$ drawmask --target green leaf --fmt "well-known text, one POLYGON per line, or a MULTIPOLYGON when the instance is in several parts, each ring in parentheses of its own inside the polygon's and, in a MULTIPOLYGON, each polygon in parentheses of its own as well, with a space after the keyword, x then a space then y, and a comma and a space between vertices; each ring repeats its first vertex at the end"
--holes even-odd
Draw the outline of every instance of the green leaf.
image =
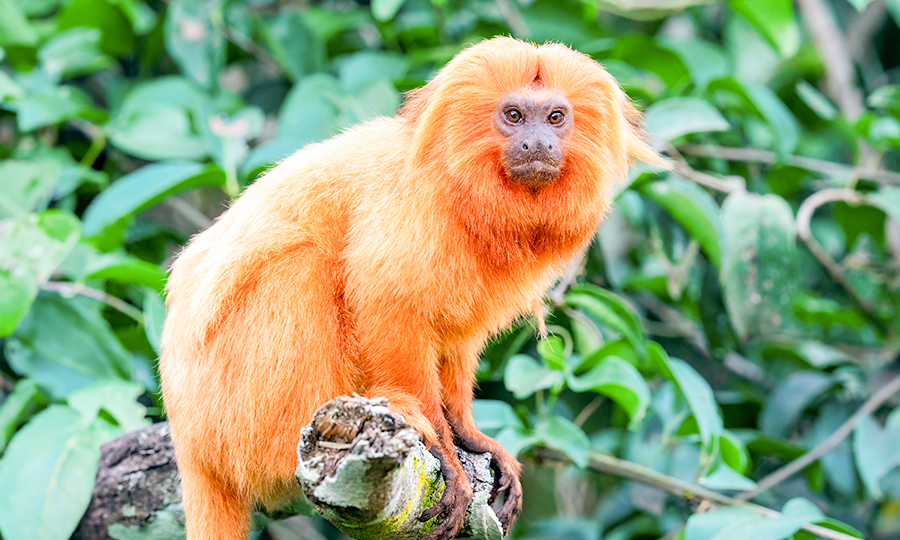
POLYGON ((57 34, 38 51, 38 57, 42 69, 55 80, 59 80, 79 75, 83 75, 107 68, 112 65, 112 59, 101 52, 99 48, 101 33, 99 29, 79 27, 70 29, 57 34))
POLYGON ((10 159, 0 162, 0 176, 3 180, 3 189, 0 193, 0 219, 8 217, 17 217, 29 212, 46 209, 51 201, 61 169, 58 165, 50 163, 39 163, 10 159))
POLYGON ((751 112, 755 116, 765 121, 769 129, 765 136, 769 139, 758 143, 772 146, 782 155, 790 154, 798 144, 800 135, 800 126, 793 114, 781 100, 774 91, 761 83, 752 81, 741 81, 732 77, 716 80, 710 84, 710 90, 729 92, 740 98, 743 102, 743 110, 751 112))
POLYGON ((648 354, 651 360, 665 377, 675 383, 697 423, 702 442, 708 448, 712 447, 713 439, 719 437, 723 431, 723 423, 711 387, 688 363, 676 358, 670 358, 663 348, 659 344, 651 342, 648 347, 648 354))
POLYGON ((338 75, 341 82, 347 90, 354 93, 373 82, 385 80, 392 82, 402 80, 408 72, 410 61, 402 55, 369 50, 359 52, 339 57, 336 61, 338 69, 338 75))
MULTIPOLYGON (((900 114, 900 85, 885 85, 872 92, 867 99, 867 103, 869 107, 888 110, 896 114, 900 114)), ((900 13, 900 0, 894 0, 893 2, 898 8, 898 13, 900 13)))
POLYGON ((149 108, 138 115, 130 117, 125 122, 109 124, 109 136, 112 143, 121 150, 138 157, 149 160, 184 159, 201 159, 207 155, 208 150, 201 138, 192 132, 190 120, 184 110, 172 107, 159 106, 154 109, 149 108))
POLYGON ((504 375, 505 387, 518 399, 525 399, 539 390, 555 387, 563 382, 564 376, 562 372, 545 367, 529 356, 525 355, 514 355, 507 364, 504 375))
POLYGON ((333 135, 343 128, 360 121, 364 118, 364 114, 356 100, 348 94, 334 77, 324 74, 315 74, 305 78, 288 93, 282 105, 279 117, 279 132, 280 136, 297 142, 297 146, 323 140, 333 135))
POLYGON ((645 349, 643 327, 637 314, 618 296, 593 285, 582 285, 572 289, 565 296, 566 305, 581 309, 618 333, 628 340, 638 353, 643 356, 645 349))
POLYGON ((804 102, 812 110, 821 118, 827 120, 833 120, 839 113, 835 106, 821 93, 814 87, 805 81, 799 81, 795 87, 798 95, 804 102))
POLYGON ((742 440, 729 430, 723 430, 719 442, 720 454, 724 462, 735 471, 740 474, 748 474, 750 466, 750 455, 742 440))
POLYGON ((33 381, 28 379, 24 379, 16 383, 13 390, 0 405, 0 454, 1 456, 16 429, 33 406, 40 401, 43 401, 38 385, 33 381))
POLYGON ((16 119, 19 131, 28 132, 46 126, 61 123, 75 118, 91 109, 92 105, 89 97, 79 89, 69 86, 57 86, 49 88, 44 88, 34 91, 27 92, 19 99, 13 102, 12 107, 17 112, 16 119))
POLYGON ((629 416, 633 424, 640 422, 644 417, 650 402, 650 391, 644 379, 638 370, 630 363, 618 357, 611 356, 602 360, 592 369, 582 376, 570 376, 567 383, 569 388, 576 392, 592 391, 609 397, 621 406, 629 416))
POLYGON ((775 195, 760 195, 744 192, 734 192, 725 200, 721 211, 726 243, 729 247, 723 260, 721 277, 725 302, 733 327, 742 340, 759 335, 763 336, 777 334, 784 326, 790 313, 791 298, 797 283, 799 261, 796 246, 793 212, 785 200, 775 195))
POLYGON ((885 212, 895 222, 900 223, 900 188, 889 186, 885 186, 875 193, 867 194, 866 199, 869 203, 885 212))
POLYGON ((833 379, 828 375, 815 371, 802 371, 791 375, 776 387, 764 404, 760 415, 759 424, 762 431, 772 436, 788 436, 788 431, 800 418, 805 409, 817 398, 834 385, 833 379))
POLYGON ((33 45, 37 43, 38 37, 36 32, 18 6, 16 2, 8 1, 4 1, 0 3, 0 46, 20 45, 25 46, 33 45))
POLYGON ((724 233, 719 214, 719 208, 712 196, 695 184, 676 177, 671 177, 665 181, 645 182, 638 185, 637 190, 661 206, 679 222, 698 242, 717 269, 721 270, 721 251, 724 244, 724 233))
POLYGON ((576 375, 580 375, 592 369, 604 359, 610 356, 614 356, 625 360, 637 367, 643 367, 642 359, 638 356, 637 352, 628 340, 624 339, 620 339, 608 342, 591 354, 583 359, 581 363, 573 370, 576 375))
POLYGON ((726 463, 720 459, 717 464, 714 470, 699 480, 699 484, 710 489, 734 491, 749 491, 756 488, 756 483, 736 471, 726 463))
POLYGON ((158 266, 121 252, 102 254, 91 260, 85 269, 84 274, 85 279, 101 279, 145 286, 158 292, 162 291, 165 285, 166 277, 165 271, 158 266))
POLYGON ((99 379, 134 379, 133 357, 125 350, 100 312, 101 305, 95 300, 82 297, 64 298, 54 293, 43 293, 35 302, 12 336, 6 340, 4 351, 9 364, 16 373, 29 377, 47 389, 53 396, 63 398, 99 379))
POLYGON ((174 0, 169 4, 165 24, 165 35, 166 49, 179 65, 182 71, 202 86, 212 88, 217 84, 217 77, 225 62, 225 40, 222 28, 221 2, 214 0, 174 0))
POLYGON ((731 524, 757 518, 758 514, 754 511, 748 508, 738 507, 722 508, 703 513, 694 514, 688 518, 685 530, 684 540, 710 540, 720 531, 731 524))
POLYGON ((54 405, 34 417, 14 438, 0 461, 0 531, 7 540, 67 540, 78 524, 91 499, 100 453, 100 446, 107 438, 102 431, 82 422, 77 411, 64 406, 54 405))
POLYGON ((550 368, 557 370, 564 370, 566 365, 565 356, 565 341, 559 336, 555 335, 551 335, 544 339, 540 340, 537 345, 538 354, 542 357, 550 368))
POLYGON ((6 336, 12 333, 27 312, 38 292, 40 286, 44 284, 77 243, 80 233, 80 223, 74 215, 58 210, 50 210, 37 214, 29 214, 19 219, 5 222, 0 231, 0 298, 5 299, 0 305, 0 336, 6 336))
POLYGON ((789 58, 798 52, 801 41, 799 26, 795 16, 791 0, 729 0, 729 5, 748 19, 762 36, 766 38, 775 48, 783 58, 789 58))
POLYGON ((510 404, 499 400, 487 400, 477 399, 473 401, 472 410, 474 418, 479 429, 483 431, 493 429, 499 429, 511 427, 516 428, 521 428, 521 422, 510 404))
POLYGON ((108 0, 66 0, 64 6, 59 15, 59 30, 82 27, 97 28, 101 33, 100 49, 105 53, 115 57, 121 57, 132 53, 135 46, 135 37, 128 20, 121 10, 108 0))
POLYGON ((307 23, 305 17, 296 11, 292 10, 284 10, 276 16, 266 28, 266 38, 274 57, 293 81, 299 81, 307 75, 320 71, 325 62, 325 52, 323 44, 307 23))
POLYGON ((166 315, 166 307, 158 291, 154 290, 148 290, 145 294, 143 306, 144 316, 144 327, 147 339, 157 354, 160 354, 161 338, 163 325, 166 315))
POLYGON ((703 92, 711 81, 726 76, 732 72, 731 61, 721 46, 697 38, 693 39, 671 43, 667 43, 667 47, 673 50, 677 53, 688 69, 696 88, 703 92))
POLYGON ((183 162, 167 162, 150 164, 120 178, 93 200, 85 211, 83 220, 86 237, 99 237, 116 224, 178 192, 202 185, 214 185, 221 186, 224 182, 224 176, 219 169, 205 167, 199 163, 183 162))
POLYGON ((90 422, 97 418, 101 410, 107 412, 117 423, 124 434, 141 428, 151 423, 146 417, 146 407, 136 401, 138 397, 144 393, 144 389, 140 384, 118 380, 102 380, 75 392, 67 398, 68 405, 80 413, 84 422, 90 422))
POLYGON ((544 445, 562 452, 580 467, 587 467, 589 458, 590 441, 582 429, 563 417, 551 415, 537 425, 535 435, 544 445))
POLYGON ((391 20, 397 13, 405 1, 406 0, 372 0, 371 5, 372 16, 379 22, 386 22, 391 20))
POLYGON ((656 144, 668 142, 689 134, 728 130, 730 126, 720 112, 706 101, 702 99, 693 97, 673 97, 655 103, 646 110, 644 116, 644 129, 649 133, 656 144))
POLYGON ((881 480, 894 468, 900 466, 900 452, 896 452, 900 445, 900 408, 896 409, 889 417, 883 429, 869 413, 860 419, 854 431, 853 442, 853 452, 861 479, 871 497, 880 500, 885 497, 880 485, 881 480))

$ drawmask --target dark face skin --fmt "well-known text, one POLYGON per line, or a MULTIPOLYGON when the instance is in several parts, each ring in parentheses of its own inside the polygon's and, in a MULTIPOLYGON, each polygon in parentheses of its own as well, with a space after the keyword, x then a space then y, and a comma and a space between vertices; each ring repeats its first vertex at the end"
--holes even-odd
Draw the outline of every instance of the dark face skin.
POLYGON ((555 180, 559 176, 564 158, 564 143, 574 128, 574 117, 571 105, 561 94, 549 90, 533 93, 510 93, 498 103, 494 113, 494 128, 507 139, 503 156, 503 167, 508 177, 533 189, 537 189, 555 180))

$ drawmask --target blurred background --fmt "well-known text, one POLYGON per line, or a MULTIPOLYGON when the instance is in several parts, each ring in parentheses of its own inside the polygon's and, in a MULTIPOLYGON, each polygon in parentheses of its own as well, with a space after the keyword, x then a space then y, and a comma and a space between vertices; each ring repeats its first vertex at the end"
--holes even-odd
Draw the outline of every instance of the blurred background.
MULTIPOLYGON (((164 417, 155 370, 167 267, 182 244, 205 227, 262 171, 296 149, 373 116, 394 114, 407 91, 423 84, 463 46, 497 34, 565 43, 601 61, 645 113, 645 130, 672 162, 672 171, 633 169, 591 247, 548 296, 548 340, 538 341, 531 320, 497 338, 483 355, 475 413, 481 427, 519 455, 524 464, 525 509, 513 537, 583 539, 811 539, 799 524, 814 522, 843 534, 883 540, 900 538, 900 414, 897 400, 900 339, 900 0, 377 0, 367 1, 189 0, 0 0, 0 469, 0 535, 4 540, 65 539, 72 534, 91 497, 100 444, 164 417), (620 470, 601 472, 596 455, 616 456, 678 479, 754 500, 786 513, 777 520, 622 480, 620 470)), ((278 540, 336 538, 340 534, 320 519, 300 518, 270 526, 263 536, 278 540)), ((170 538, 164 534, 120 533, 117 538, 170 538)))

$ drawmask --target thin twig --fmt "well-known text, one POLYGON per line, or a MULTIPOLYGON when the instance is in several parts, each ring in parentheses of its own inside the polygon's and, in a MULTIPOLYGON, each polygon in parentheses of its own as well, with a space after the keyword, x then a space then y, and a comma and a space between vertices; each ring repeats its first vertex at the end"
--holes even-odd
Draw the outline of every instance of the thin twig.
POLYGON ((598 395, 586 406, 579 413, 573 421, 574 425, 581 427, 587 420, 599 407, 603 401, 603 396, 598 395))
POLYGON ((742 493, 734 497, 739 500, 749 500, 765 492, 781 482, 799 472, 828 453, 839 445, 854 429, 861 418, 876 411, 879 407, 894 395, 900 392, 900 376, 896 376, 893 380, 879 389, 846 421, 839 428, 808 452, 766 476, 757 483, 757 488, 752 491, 742 493))
POLYGON ((859 204, 863 202, 863 195, 854 190, 833 188, 821 190, 804 200, 797 212, 796 225, 798 238, 805 243, 811 252, 824 268, 834 281, 843 287, 877 325, 878 319, 875 307, 863 298, 859 294, 846 279, 842 267, 827 254, 825 250, 813 236, 810 225, 812 217, 816 209, 825 204, 832 202, 843 201, 853 204, 859 204))
POLYGON ((685 178, 703 186, 722 192, 727 193, 746 189, 744 181, 738 178, 730 178, 726 179, 720 178, 705 172, 698 171, 692 168, 674 145, 668 144, 664 150, 672 158, 666 161, 666 165, 678 174, 685 178))
POLYGON ((798 0, 797 2, 801 18, 825 66, 826 84, 826 92, 836 101, 843 115, 851 122, 856 120, 865 110, 862 94, 855 84, 855 71, 850 48, 845 38, 842 34, 828 5, 824 0, 798 0))
POLYGON ((854 177, 889 184, 900 185, 900 173, 866 167, 860 168, 851 165, 812 158, 790 155, 779 158, 775 152, 750 148, 720 146, 708 144, 685 144, 678 147, 680 151, 686 154, 703 157, 717 158, 741 162, 755 162, 767 164, 777 164, 781 163, 807 169, 827 176, 845 179, 854 177))
MULTIPOLYGON (((707 500, 725 506, 742 507, 750 509, 764 516, 775 518, 780 517, 781 513, 766 507, 731 497, 690 482, 685 481, 659 472, 644 466, 601 453, 591 452, 589 458, 589 468, 598 471, 635 481, 648 486, 663 490, 688 500, 707 500)), ((855 537, 814 524, 805 524, 802 529, 828 540, 859 540, 855 537)), ((534 451, 541 459, 566 460, 565 455, 558 451, 541 448, 534 451)))
POLYGON ((142 311, 118 298, 103 291, 80 284, 68 282, 48 281, 41 286, 43 290, 55 292, 68 297, 79 295, 97 300, 117 310, 138 322, 143 324, 144 320, 144 316, 142 311))
POLYGON ((199 230, 204 230, 210 227, 215 222, 209 218, 193 206, 183 199, 179 197, 170 197, 164 201, 164 205, 169 207, 180 214, 189 222, 199 230))

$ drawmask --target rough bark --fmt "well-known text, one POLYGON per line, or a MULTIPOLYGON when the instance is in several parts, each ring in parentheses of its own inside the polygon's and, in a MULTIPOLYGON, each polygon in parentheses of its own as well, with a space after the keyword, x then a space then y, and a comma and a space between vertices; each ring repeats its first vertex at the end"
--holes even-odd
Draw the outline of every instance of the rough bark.
MULTIPOLYGON (((439 499, 443 488, 440 466, 402 417, 390 411, 384 399, 368 399, 354 396, 338 398, 324 405, 304 430, 299 444, 297 477, 308 500, 297 501, 289 510, 257 515, 255 522, 259 527, 271 520, 310 510, 313 503, 317 512, 352 537, 362 539, 412 539, 437 525, 441 516, 422 524, 417 518, 423 510, 439 499)), ((181 488, 167 423, 159 423, 129 434, 104 445, 92 501, 72 539, 79 540, 175 539, 184 537, 184 514, 181 502, 181 488)), ((468 523, 459 538, 497 540, 501 538, 500 525, 488 502, 492 484, 489 454, 470 454, 460 449, 459 453, 476 495, 468 511, 468 523)))

